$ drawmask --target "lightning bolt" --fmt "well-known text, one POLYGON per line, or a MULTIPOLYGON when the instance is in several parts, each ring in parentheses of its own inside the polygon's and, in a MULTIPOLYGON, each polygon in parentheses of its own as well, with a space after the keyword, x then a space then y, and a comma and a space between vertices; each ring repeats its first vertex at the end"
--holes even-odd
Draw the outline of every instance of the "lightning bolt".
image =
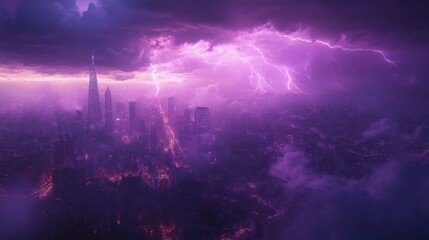
MULTIPOLYGON (((274 34, 281 38, 287 39, 291 41, 307 43, 311 44, 315 44, 327 47, 331 49, 338 49, 343 51, 354 52, 371 52, 380 55, 384 61, 390 64, 395 64, 395 62, 389 58, 385 52, 379 49, 373 48, 355 48, 347 47, 340 45, 336 45, 331 43, 327 41, 320 40, 318 39, 314 40, 303 37, 297 36, 294 34, 286 34, 275 30, 271 24, 265 24, 258 28, 255 28, 253 34, 257 35, 260 34, 274 34)), ((242 34, 248 37, 252 37, 250 33, 247 32, 242 34)))
MULTIPOLYGON (((276 92, 280 91, 274 87, 269 83, 264 75, 255 65, 252 61, 253 56, 244 55, 239 52, 237 48, 231 47, 223 47, 218 50, 223 53, 222 54, 219 61, 214 62, 210 61, 207 55, 209 53, 203 54, 199 48, 198 50, 197 44, 192 46, 192 47, 197 55, 204 59, 206 63, 216 67, 227 59, 232 57, 240 62, 244 63, 248 66, 250 70, 250 74, 249 78, 252 85, 256 85, 256 89, 262 92, 272 91, 276 92)), ((250 43, 245 46, 255 51, 258 57, 265 66, 274 68, 279 73, 285 78, 287 91, 297 93, 302 92, 301 90, 294 82, 291 72, 298 73, 289 67, 282 65, 277 65, 267 60, 266 54, 258 47, 257 47, 252 43, 250 43)))
POLYGON ((271 90, 271 87, 266 81, 264 76, 258 72, 250 61, 246 58, 242 56, 241 56, 235 51, 228 50, 227 52, 236 58, 240 61, 248 65, 250 69, 251 74, 250 77, 251 83, 255 75, 257 79, 257 89, 264 92, 266 88, 270 88, 271 90))
POLYGON ((316 45, 348 52, 368 52, 376 54, 382 57, 385 62, 391 64, 396 64, 382 50, 370 48, 352 48, 339 45, 335 45, 326 41, 318 40, 311 40, 306 38, 289 35, 267 28, 263 28, 251 33, 243 33, 236 38, 238 45, 221 45, 217 46, 210 51, 204 48, 204 42, 201 41, 192 45, 191 46, 195 54, 204 60, 205 63, 214 66, 215 71, 221 63, 226 64, 228 60, 234 59, 248 66, 250 73, 249 79, 252 86, 256 86, 256 90, 263 92, 271 91, 276 92, 282 92, 303 93, 296 83, 295 78, 298 74, 312 81, 312 79, 307 71, 308 61, 305 65, 304 73, 296 72, 292 67, 285 65, 276 63, 270 60, 269 55, 261 48, 257 46, 253 41, 259 37, 273 37, 294 42, 299 42, 316 45), (272 83, 273 78, 269 78, 263 71, 272 69, 282 76, 285 86, 283 90, 272 83), (249 52, 249 49, 253 50, 253 53, 249 52), (212 60, 217 57, 216 61, 212 60), (268 34, 265 36, 262 34, 268 34))
POLYGON ((284 76, 287 81, 287 88, 289 91, 293 91, 293 87, 296 91, 301 92, 302 92, 294 82, 292 77, 290 73, 290 71, 297 73, 297 72, 285 66, 282 66, 276 65, 266 60, 266 59, 265 55, 261 49, 257 47, 252 43, 248 44, 248 46, 250 46, 252 48, 257 52, 258 52, 264 63, 278 69, 279 72, 284 76))
POLYGON ((206 63, 210 64, 210 62, 207 57, 207 56, 201 53, 196 44, 192 46, 193 49, 197 55, 204 59, 206 63))
POLYGON ((210 61, 208 58, 205 54, 201 53, 200 49, 198 49, 198 43, 192 46, 192 48, 197 55, 203 59, 205 63, 213 66, 216 71, 217 69, 217 67, 222 63, 223 59, 219 59, 218 61, 214 62, 210 61))
POLYGON ((165 127, 165 131, 168 139, 168 145, 167 149, 171 150, 172 156, 172 163, 176 166, 174 167, 179 168, 184 165, 184 163, 178 160, 178 155, 182 153, 182 149, 177 138, 173 129, 169 122, 167 115, 166 115, 161 103, 159 96, 160 89, 160 85, 158 80, 157 77, 157 66, 159 66, 155 63, 157 59, 157 51, 155 48, 154 52, 154 56, 150 65, 152 69, 151 74, 152 80, 156 86, 155 95, 157 99, 158 108, 165 127))
POLYGON ((152 69, 151 73, 152 79, 153 83, 154 82, 156 89, 155 95, 157 98, 160 90, 160 85, 157 79, 156 74, 157 69, 157 65, 154 64, 157 58, 157 50, 155 50, 154 53, 154 57, 150 65, 152 69))
POLYGON ((299 37, 294 37, 287 35, 282 35, 283 37, 288 39, 292 41, 297 41, 307 43, 317 44, 325 46, 331 49, 339 49, 344 51, 353 52, 372 52, 380 55, 387 63, 394 64, 394 62, 386 56, 386 55, 382 50, 369 48, 350 48, 339 45, 334 45, 328 42, 320 40, 311 40, 299 37))

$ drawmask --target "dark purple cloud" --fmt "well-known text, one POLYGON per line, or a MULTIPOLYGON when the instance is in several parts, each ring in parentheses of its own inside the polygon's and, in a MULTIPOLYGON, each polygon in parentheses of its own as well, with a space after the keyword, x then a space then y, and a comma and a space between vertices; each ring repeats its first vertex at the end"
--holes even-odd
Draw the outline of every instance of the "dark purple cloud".
POLYGON ((300 28, 309 28, 314 36, 336 40, 343 34, 347 34, 349 41, 362 42, 392 50, 412 44, 422 44, 428 41, 428 34, 425 30, 429 19, 426 15, 423 0, 412 3, 404 1, 347 1, 305 1, 256 0, 246 1, 211 1, 184 0, 178 1, 162 0, 152 1, 122 0, 100 0, 95 4, 91 3, 86 11, 81 14, 75 0, 23 0, 0 2, 0 33, 2 37, 0 44, 0 61, 4 63, 15 61, 31 64, 52 65, 58 64, 84 66, 88 55, 94 50, 99 56, 99 64, 118 69, 128 71, 147 66, 148 61, 144 59, 136 63, 134 59, 138 56, 141 49, 139 45, 140 39, 146 36, 171 35, 175 37, 176 43, 191 42, 203 39, 219 42, 219 32, 227 30, 237 30, 250 29, 256 26, 270 22, 280 31, 294 31, 300 28))
MULTIPOLYGON (((305 193, 294 213, 289 217, 293 220, 272 234, 278 239, 298 239, 302 240, 319 239, 333 240, 342 239, 428 239, 429 231, 425 225, 429 218, 429 208, 426 203, 429 199, 429 179, 427 173, 429 169, 428 157, 416 158, 410 156, 388 161, 368 172, 366 176, 358 180, 348 180, 327 174, 313 172, 305 153, 292 146, 287 146, 281 149, 284 154, 272 166, 270 172, 274 177, 284 180, 287 189, 305 193)), ((392 120, 380 120, 376 125, 392 120)))
POLYGON ((380 167, 369 177, 356 181, 351 181, 345 184, 331 185, 311 190, 302 204, 292 223, 283 230, 282 237, 290 239, 386 239, 425 239, 429 238, 429 232, 425 224, 429 219, 429 209, 426 203, 429 199, 429 180, 427 175, 428 167, 427 159, 409 159, 405 161, 391 161, 380 167))

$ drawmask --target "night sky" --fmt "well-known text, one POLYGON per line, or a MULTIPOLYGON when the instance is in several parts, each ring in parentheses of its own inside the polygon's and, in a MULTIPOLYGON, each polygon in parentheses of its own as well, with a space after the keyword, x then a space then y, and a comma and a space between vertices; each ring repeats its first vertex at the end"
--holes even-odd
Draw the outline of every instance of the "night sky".
MULTIPOLYGON (((207 71, 204 67, 188 61, 199 61, 204 63, 204 59, 195 59, 196 52, 177 54, 179 49, 199 43, 200 52, 206 53, 228 44, 243 48, 250 42, 265 41, 257 36, 250 36, 247 42, 239 39, 242 34, 269 29, 274 33, 303 37, 311 41, 318 40, 351 48, 372 48, 382 50, 395 64, 386 70, 379 55, 359 52, 350 55, 340 51, 327 51, 312 44, 303 44, 287 42, 270 42, 261 47, 271 55, 274 50, 286 51, 279 56, 270 56, 275 63, 293 62, 294 69, 302 74, 304 67, 317 85, 326 85, 321 75, 328 75, 329 68, 340 68, 344 64, 341 74, 356 75, 354 71, 364 72, 373 71, 372 76, 377 76, 377 88, 399 88, 406 91, 414 91, 425 87, 427 72, 425 68, 428 36, 426 29, 429 22, 424 1, 350 1, 346 3, 342 1, 263 1, 129 1, 102 0, 98 1, 45 1, 25 0, 21 1, 1 1, 0 6, 0 62, 4 70, 0 80, 8 80, 8 71, 29 67, 34 71, 20 78, 30 78, 34 75, 46 73, 58 73, 66 75, 78 74, 87 68, 89 55, 95 52, 98 66, 106 69, 105 73, 112 72, 111 80, 123 80, 136 78, 136 73, 150 71, 150 64, 154 57, 154 50, 173 50, 178 56, 170 54, 160 61, 167 62, 181 61, 165 71, 177 77, 190 73, 194 77, 197 70, 207 71), (373 62, 359 69, 355 61, 373 62), (186 61, 187 57, 194 59, 186 61)), ((336 85, 351 84, 354 89, 360 83, 327 82, 336 85)), ((267 37, 272 41, 281 39, 277 37, 267 37)), ((218 61, 219 56, 213 56, 211 61, 218 61)))
POLYGON ((348 94, 361 93, 396 95, 407 98, 426 98, 427 80, 427 41, 429 37, 426 28, 429 22, 424 1, 415 1, 411 4, 406 1, 354 1, 350 2, 332 1, 321 3, 317 1, 131 1, 101 0, 97 1, 2 1, 0 7, 0 62, 2 71, 0 77, 2 81, 42 80, 51 81, 85 79, 90 54, 95 53, 100 73, 105 81, 126 80, 151 83, 151 63, 158 65, 159 81, 169 83, 181 83, 179 88, 194 89, 219 88, 219 97, 229 97, 233 88, 249 88, 264 92, 344 93, 348 94), (317 41, 348 49, 374 49, 382 52, 358 51, 351 52, 338 49, 330 49, 317 41), (263 86, 255 82, 258 77, 255 71, 249 79, 249 64, 262 74, 267 84, 263 86), (277 66, 262 66, 264 61, 254 47, 263 52, 265 60, 277 66), (293 79, 294 86, 287 85, 285 70, 293 79), (293 41, 284 37, 304 38, 307 42, 293 41), (244 71, 238 73, 230 68, 233 64, 244 71), (383 57, 388 58, 392 63, 383 62, 383 57), (277 67, 289 69, 279 71, 277 67))

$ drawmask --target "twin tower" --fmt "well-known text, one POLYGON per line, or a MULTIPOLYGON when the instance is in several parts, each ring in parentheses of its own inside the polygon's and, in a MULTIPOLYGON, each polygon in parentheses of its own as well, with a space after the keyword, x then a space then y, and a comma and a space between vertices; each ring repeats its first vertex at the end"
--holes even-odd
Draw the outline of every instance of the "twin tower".
MULTIPOLYGON (((95 61, 94 54, 91 58, 91 62, 89 76, 89 84, 88 107, 88 128, 93 129, 101 125, 102 121, 101 114, 101 110, 97 78, 95 67, 95 61)), ((111 93, 109 88, 107 88, 105 94, 105 127, 111 128, 113 124, 112 111, 112 106, 111 93)))

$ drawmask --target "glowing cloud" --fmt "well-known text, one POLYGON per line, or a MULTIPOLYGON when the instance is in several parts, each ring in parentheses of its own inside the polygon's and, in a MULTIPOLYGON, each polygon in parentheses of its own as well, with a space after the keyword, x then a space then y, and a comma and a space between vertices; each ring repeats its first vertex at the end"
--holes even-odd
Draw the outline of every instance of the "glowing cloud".
MULTIPOLYGON (((149 60, 137 70, 127 75, 125 82, 144 85, 155 84, 154 96, 168 95, 173 89, 175 94, 182 90, 189 91, 195 91, 206 86, 217 85, 222 94, 235 95, 236 91, 251 91, 263 93, 295 94, 310 93, 313 86, 324 80, 323 72, 314 72, 315 68, 320 70, 319 65, 325 60, 338 64, 344 61, 346 63, 352 56, 357 56, 361 59, 367 59, 379 64, 389 66, 394 63, 384 51, 372 48, 353 47, 345 43, 335 44, 325 41, 308 39, 304 31, 287 34, 278 31, 267 24, 250 32, 230 32, 224 36, 219 37, 223 41, 215 43, 203 39, 194 43, 175 44, 174 36, 143 37, 140 42, 141 48, 138 62, 144 58, 149 60)), ((0 65, 0 81, 71 81, 87 81, 87 69, 74 69, 63 67, 55 69, 68 69, 69 74, 61 72, 52 74, 43 69, 37 67, 0 65)), ((115 69, 99 68, 99 82, 125 84, 115 80, 123 73, 115 69)), ((149 87, 147 92, 153 92, 149 87)))
MULTIPOLYGON (((297 32, 290 34, 281 33, 268 26, 263 26, 251 32, 238 32, 235 37, 224 43, 214 45, 210 42, 203 40, 176 46, 171 41, 156 41, 154 54, 157 64, 151 63, 152 79, 155 79, 156 95, 160 92, 162 83, 168 82, 189 83, 193 81, 203 81, 208 85, 216 82, 206 82, 215 77, 224 82, 228 75, 219 79, 219 75, 237 74, 244 71, 248 72, 248 83, 239 87, 249 86, 257 92, 290 93, 305 93, 306 80, 317 80, 317 77, 310 77, 312 73, 308 71, 312 56, 318 56, 324 53, 334 54, 338 51, 354 53, 361 52, 365 58, 372 59, 380 56, 382 60, 388 64, 394 64, 393 60, 389 59, 386 53, 379 49, 354 47, 333 44, 329 42, 320 40, 313 40, 303 37, 304 33, 297 32), (154 75, 155 71, 159 75, 163 75, 163 81, 154 75)), ((234 81, 241 82, 239 75, 234 81)), ((341 59, 335 61, 340 63, 341 59)))

